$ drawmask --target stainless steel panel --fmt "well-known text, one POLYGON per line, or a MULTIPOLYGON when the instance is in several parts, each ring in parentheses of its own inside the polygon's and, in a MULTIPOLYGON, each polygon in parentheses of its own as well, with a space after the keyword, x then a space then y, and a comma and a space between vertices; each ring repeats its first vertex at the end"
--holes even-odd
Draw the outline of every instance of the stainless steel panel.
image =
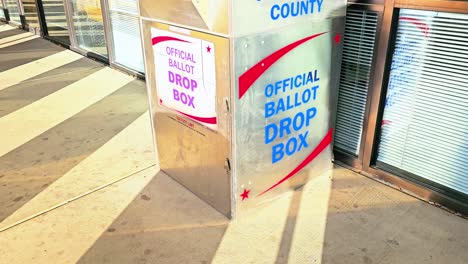
POLYGON ((227 216, 231 216, 231 179, 228 159, 230 158, 230 116, 227 105, 229 94, 230 73, 229 64, 229 40, 225 38, 190 30, 178 28, 161 23, 142 20, 147 77, 147 83, 153 120, 154 129, 160 161, 161 169, 212 206, 227 216), (156 78, 167 78, 167 76, 155 76, 155 56, 153 51, 151 35, 151 28, 174 32, 213 43, 216 51, 215 57, 217 90, 216 95, 216 109, 218 122, 216 132, 190 119, 159 104, 156 83, 156 78))
POLYGON ((228 0, 160 0, 156 1, 152 0, 140 0, 140 12, 143 17, 162 20, 184 26, 190 27, 222 34, 228 34, 228 0))
POLYGON ((292 1, 288 0, 263 1, 243 0, 233 1, 232 14, 232 35, 238 36, 257 33, 286 27, 290 27, 308 21, 311 23, 325 19, 335 17, 345 17, 347 0, 296 0, 292 1))
POLYGON ((234 38, 235 70, 236 88, 233 94, 235 102, 234 147, 235 173, 237 182, 235 190, 239 212, 252 208, 285 192, 294 189, 326 171, 332 168, 332 137, 336 109, 337 93, 341 61, 342 39, 344 28, 344 18, 340 17, 305 23, 265 33, 234 38), (296 86, 291 89, 291 82, 296 86), (282 145, 284 150, 278 152, 282 145))

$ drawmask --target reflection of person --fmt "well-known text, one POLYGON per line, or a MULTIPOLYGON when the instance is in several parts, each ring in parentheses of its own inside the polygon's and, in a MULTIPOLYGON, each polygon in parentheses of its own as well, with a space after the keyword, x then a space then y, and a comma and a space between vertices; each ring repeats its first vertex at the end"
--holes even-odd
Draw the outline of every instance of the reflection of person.
POLYGON ((97 21, 102 22, 102 12, 101 8, 100 1, 89 1, 85 2, 79 2, 76 4, 75 13, 79 13, 83 16, 94 21, 97 21))

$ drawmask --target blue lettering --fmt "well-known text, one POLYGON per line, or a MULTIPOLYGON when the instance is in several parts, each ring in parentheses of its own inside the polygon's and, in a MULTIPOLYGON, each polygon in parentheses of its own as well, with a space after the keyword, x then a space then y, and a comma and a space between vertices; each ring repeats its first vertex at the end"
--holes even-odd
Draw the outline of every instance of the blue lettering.
POLYGON ((283 91, 287 90, 286 89, 287 86, 288 88, 290 79, 284 79, 282 84, 283 86, 283 91))
POLYGON ((278 112, 283 112, 285 111, 285 107, 283 98, 281 98, 278 100, 278 104, 276 110, 276 114, 280 113, 278 112))
POLYGON ((298 139, 297 137, 293 137, 289 138, 286 144, 282 143, 277 144, 272 147, 272 162, 273 164, 283 159, 285 155, 291 156, 305 148, 309 147, 309 146, 307 142, 307 137, 309 133, 309 131, 305 132, 307 133, 299 134, 299 135, 298 139))
POLYGON ((267 102, 265 105, 265 118, 268 118, 274 115, 275 113, 275 103, 273 102, 267 102))
POLYGON ((291 3, 291 15, 294 17, 298 16, 299 12, 300 4, 299 2, 295 3, 291 3), (294 8, 295 7, 297 8, 294 8))
POLYGON ((303 113, 301 112, 295 116, 293 123, 293 129, 296 131, 298 131, 303 127, 304 123, 304 119, 305 117, 303 113))
POLYGON ((294 81, 295 87, 299 87, 302 86, 302 77, 303 76, 300 75, 296 76, 294 81))
POLYGON ((285 136, 287 134, 291 134, 290 125, 291 127, 292 119, 289 117, 288 117, 281 120, 280 121, 280 134, 279 132, 280 138, 281 138, 285 136), (287 133, 284 133, 285 132, 287 133))
POLYGON ((294 98, 295 96, 294 107, 297 107, 303 104, 299 101, 299 93, 295 93, 294 98))
POLYGON ((313 92, 313 100, 316 100, 317 99, 317 95, 318 91, 317 91, 319 88, 318 84, 317 86, 312 87, 311 89, 313 92))
POLYGON ((297 139, 294 137, 293 137, 289 139, 286 145, 286 153, 288 156, 292 156, 296 151, 297 145, 297 139))
POLYGON ((280 81, 279 81, 275 83, 275 87, 276 91, 275 90, 275 95, 279 93, 278 92, 282 87, 281 86, 282 82, 280 81))
MULTIPOLYGON (((271 98, 265 105, 264 114, 265 118, 270 118, 280 113, 288 111, 297 107, 304 107, 312 100, 316 100, 318 95, 319 85, 308 88, 303 86, 320 81, 317 70, 313 70, 298 75, 280 80, 266 85, 264 89, 265 98, 271 98), (284 97, 272 98, 281 93, 286 93, 284 97), (291 91, 296 88, 305 88, 292 93, 291 91)), ((307 138, 310 132, 298 133, 303 129, 310 126, 318 111, 316 107, 310 107, 309 109, 296 111, 293 117, 286 117, 272 124, 265 125, 264 132, 264 143, 267 145, 284 138, 285 142, 277 142, 272 148, 272 163, 276 163, 282 160, 286 156, 291 156, 303 149, 308 147, 307 138), (293 133, 297 133, 296 135, 292 136, 293 133)), ((177 75, 174 80, 177 82, 177 75)), ((293 7, 299 5, 290 5, 293 7)), ((178 96, 182 96, 179 92, 178 96)))
POLYGON ((265 96, 268 98, 272 96, 273 94, 274 88, 272 84, 268 84, 265 88, 265 96))
POLYGON ((279 5, 276 4, 272 6, 271 10, 270 15, 273 20, 277 20, 280 16, 277 12, 276 15, 274 12, 275 10, 280 11, 280 9, 279 5))
POLYGON ((299 138, 301 142, 299 146, 297 151, 299 151, 303 148, 301 147, 307 148, 309 146, 306 140, 307 137, 309 133, 309 131, 308 131, 304 134, 299 134, 299 138))
POLYGON ((283 4, 281 8, 281 14, 282 18, 287 18, 289 16, 290 10, 290 6, 287 4, 283 4))
POLYGON ((298 0, 294 2, 284 3, 280 5, 276 4, 271 7, 270 14, 272 20, 278 20, 280 17, 287 20, 287 18, 313 14, 317 11, 317 13, 321 13, 322 9, 323 0, 298 0))
POLYGON ((317 0, 318 6, 318 12, 322 12, 321 11, 323 0, 317 0))
POLYGON ((311 83, 320 81, 320 78, 318 76, 318 71, 314 70, 309 72, 303 73, 296 76, 286 78, 277 82, 268 84, 265 86, 264 93, 265 97, 269 98, 280 93, 284 93, 288 90, 292 90, 295 88, 299 88, 303 86, 311 83))
POLYGON ((270 124, 265 127, 265 144, 268 144, 272 142, 276 139, 278 133, 278 129, 276 125, 274 124, 270 124), (272 131, 272 134, 270 134, 270 131, 272 131))
POLYGON ((309 89, 305 89, 302 95, 302 102, 305 104, 309 102, 311 97, 311 91, 309 89))
POLYGON ((308 13, 308 2, 304 1, 302 1, 301 4, 301 15, 307 15, 308 13))
POLYGON ((272 162, 273 164, 277 162, 282 160, 284 156, 284 151, 283 153, 284 145, 283 143, 279 143, 279 144, 273 146, 272 149, 272 162))
POLYGON ((288 111, 301 106, 308 103, 312 100, 317 100, 318 95, 319 85, 300 91, 295 92, 294 94, 288 95, 282 98, 265 103, 264 116, 265 118, 269 118, 283 112, 287 112, 288 111))
POLYGON ((309 72, 307 76, 307 80, 305 81, 305 85, 309 84, 309 83, 313 82, 313 76, 312 72, 309 72))
POLYGON ((317 108, 315 107, 313 107, 309 109, 306 112, 306 126, 308 127, 310 124, 311 120, 315 117, 317 113, 317 108))

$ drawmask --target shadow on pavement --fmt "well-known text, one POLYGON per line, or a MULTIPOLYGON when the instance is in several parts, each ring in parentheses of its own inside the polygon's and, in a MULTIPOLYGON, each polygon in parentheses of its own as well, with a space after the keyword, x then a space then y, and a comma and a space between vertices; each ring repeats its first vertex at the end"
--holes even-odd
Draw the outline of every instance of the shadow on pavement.
POLYGON ((467 221, 448 212, 362 176, 356 174, 343 168, 339 168, 335 173, 328 208, 323 246, 322 263, 377 263, 381 264, 386 263, 468 263, 468 242, 467 221))
POLYGON ((65 50, 65 49, 57 45, 45 40, 37 38, 35 39, 0 49, 0 72, 20 66, 34 61, 54 54, 59 52, 65 50))
MULTIPOLYGON (((143 83, 139 81, 133 81, 100 101, 92 105, 81 112, 10 152, 0 158, 0 207, 0 221, 2 221, 78 164, 141 116, 147 109, 146 91, 143 83)), ((65 198, 57 196, 57 203, 63 202, 65 198)), ((65 191, 62 196, 68 196, 65 191)))
POLYGON ((161 171, 113 223, 80 260, 79 263, 201 263, 211 263, 211 262, 222 239, 229 223, 228 219, 209 206, 166 175, 161 171))
POLYGON ((29 79, 20 83, 1 90, 0 93, 0 118, 24 107, 59 90, 80 80, 96 72, 104 67, 98 63, 86 58, 83 58, 52 70, 29 79))

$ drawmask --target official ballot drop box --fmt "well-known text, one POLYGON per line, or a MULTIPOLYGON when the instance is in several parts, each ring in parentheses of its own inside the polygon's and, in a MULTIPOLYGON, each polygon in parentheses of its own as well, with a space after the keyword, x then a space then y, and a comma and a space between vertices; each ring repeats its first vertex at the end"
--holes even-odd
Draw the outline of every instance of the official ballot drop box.
POLYGON ((141 26, 146 66, 147 82, 155 140, 162 170, 195 194, 228 217, 234 217, 267 202, 274 202, 274 198, 301 185, 332 168, 332 146, 346 7, 346 0, 140 0, 141 26))

